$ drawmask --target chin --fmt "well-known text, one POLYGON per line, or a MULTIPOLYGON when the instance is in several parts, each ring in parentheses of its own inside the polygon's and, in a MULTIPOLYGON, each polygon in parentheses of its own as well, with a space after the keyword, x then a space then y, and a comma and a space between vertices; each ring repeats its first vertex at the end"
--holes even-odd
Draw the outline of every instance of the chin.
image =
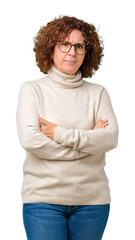
POLYGON ((66 69, 63 71, 67 74, 73 75, 77 73, 78 70, 74 69, 66 69))

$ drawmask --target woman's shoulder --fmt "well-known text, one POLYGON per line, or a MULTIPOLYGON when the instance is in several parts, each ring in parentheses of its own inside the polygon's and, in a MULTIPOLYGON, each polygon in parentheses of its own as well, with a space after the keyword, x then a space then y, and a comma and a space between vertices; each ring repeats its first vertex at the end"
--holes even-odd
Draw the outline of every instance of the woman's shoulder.
POLYGON ((103 85, 91 82, 84 80, 84 84, 83 84, 85 88, 86 88, 92 91, 98 91, 102 92, 105 88, 103 85))
POLYGON ((42 84, 46 82, 45 81, 46 76, 44 77, 32 80, 28 80, 22 83, 21 88, 21 90, 30 90, 35 89, 35 90, 41 87, 42 84))

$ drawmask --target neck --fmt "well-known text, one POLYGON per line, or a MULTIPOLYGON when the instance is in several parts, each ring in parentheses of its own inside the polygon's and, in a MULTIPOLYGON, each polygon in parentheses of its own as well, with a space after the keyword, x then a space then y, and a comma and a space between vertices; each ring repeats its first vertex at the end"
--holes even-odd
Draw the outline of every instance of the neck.
POLYGON ((56 86, 56 87, 63 88, 76 88, 81 86, 84 82, 82 78, 82 75, 80 70, 75 74, 72 75, 61 72, 58 70, 53 66, 52 67, 48 72, 48 76, 52 84, 56 86))

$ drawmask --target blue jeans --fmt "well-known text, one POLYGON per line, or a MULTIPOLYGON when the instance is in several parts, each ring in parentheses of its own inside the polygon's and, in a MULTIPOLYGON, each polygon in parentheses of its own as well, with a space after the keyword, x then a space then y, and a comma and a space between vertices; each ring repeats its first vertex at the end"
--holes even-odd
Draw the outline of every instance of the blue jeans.
POLYGON ((101 240, 109 216, 110 204, 102 205, 71 205, 73 206, 41 203, 23 203, 23 219, 27 237, 28 240, 101 240))

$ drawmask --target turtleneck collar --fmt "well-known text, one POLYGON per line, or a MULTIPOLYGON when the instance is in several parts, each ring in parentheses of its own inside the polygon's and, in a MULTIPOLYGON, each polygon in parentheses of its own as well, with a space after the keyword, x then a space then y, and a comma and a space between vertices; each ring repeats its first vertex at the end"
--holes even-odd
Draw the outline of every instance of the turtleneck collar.
POLYGON ((52 83, 53 84, 58 87, 61 88, 76 88, 81 86, 84 82, 83 78, 82 80, 82 75, 80 69, 76 74, 72 75, 64 73, 63 73, 58 70, 53 66, 52 67, 48 72, 48 75, 49 79, 52 83))

